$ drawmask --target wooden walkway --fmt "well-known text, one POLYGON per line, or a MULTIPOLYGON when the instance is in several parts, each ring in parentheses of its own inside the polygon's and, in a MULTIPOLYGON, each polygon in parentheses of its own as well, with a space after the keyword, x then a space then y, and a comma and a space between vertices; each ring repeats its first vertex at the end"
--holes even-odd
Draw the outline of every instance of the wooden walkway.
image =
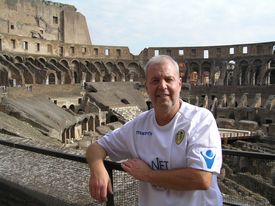
POLYGON ((219 130, 221 138, 223 144, 228 144, 226 143, 238 140, 243 140, 254 139, 258 137, 255 132, 250 131, 246 130, 242 130, 230 129, 219 128, 219 130))

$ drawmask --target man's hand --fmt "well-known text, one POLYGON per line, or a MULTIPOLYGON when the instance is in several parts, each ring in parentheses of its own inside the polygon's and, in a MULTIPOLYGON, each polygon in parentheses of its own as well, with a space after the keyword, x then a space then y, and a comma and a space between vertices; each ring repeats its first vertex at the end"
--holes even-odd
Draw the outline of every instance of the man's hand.
POLYGON ((103 202, 107 200, 107 195, 108 193, 112 193, 112 187, 110 178, 106 169, 103 161, 106 157, 106 153, 103 147, 96 143, 92 143, 88 148, 86 152, 86 158, 89 165, 90 170, 89 189, 91 196, 95 199, 100 202, 103 202))
POLYGON ((138 159, 131 159, 122 163, 122 168, 129 174, 138 180, 142 181, 146 181, 148 180, 148 176, 151 171, 152 173, 152 169, 143 161, 138 159))
POLYGON ((97 171, 91 171, 91 173, 89 181, 89 189, 91 196, 95 199, 100 202, 104 202, 107 201, 107 194, 110 193, 112 194, 112 188, 111 181, 107 172, 105 168, 103 170, 97 171))

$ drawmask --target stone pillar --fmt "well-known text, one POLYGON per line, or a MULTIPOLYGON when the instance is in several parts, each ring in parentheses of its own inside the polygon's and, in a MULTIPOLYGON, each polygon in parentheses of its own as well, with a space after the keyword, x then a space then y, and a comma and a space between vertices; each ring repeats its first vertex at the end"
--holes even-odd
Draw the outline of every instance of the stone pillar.
POLYGON ((262 107, 261 106, 261 93, 256 93, 255 96, 253 107, 258 108, 262 107))
POLYGON ((49 75, 46 76, 46 80, 45 84, 48 85, 49 85, 49 75))

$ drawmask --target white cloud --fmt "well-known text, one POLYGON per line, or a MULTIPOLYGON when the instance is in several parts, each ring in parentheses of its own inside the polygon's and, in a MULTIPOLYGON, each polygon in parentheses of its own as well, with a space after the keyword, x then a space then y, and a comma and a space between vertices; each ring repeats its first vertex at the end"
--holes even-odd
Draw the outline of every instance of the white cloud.
POLYGON ((168 1, 156 0, 118 0, 114 1, 108 0, 93 0, 89 1, 77 0, 60 0, 59 2, 75 5, 79 12, 86 16, 87 23, 88 23, 93 44, 124 46, 128 46, 133 54, 138 54, 144 47, 158 47, 165 46, 169 47, 180 46, 196 46, 209 45, 232 44, 262 42, 275 40, 275 0, 198 0, 194 1, 188 0, 172 0, 168 1))

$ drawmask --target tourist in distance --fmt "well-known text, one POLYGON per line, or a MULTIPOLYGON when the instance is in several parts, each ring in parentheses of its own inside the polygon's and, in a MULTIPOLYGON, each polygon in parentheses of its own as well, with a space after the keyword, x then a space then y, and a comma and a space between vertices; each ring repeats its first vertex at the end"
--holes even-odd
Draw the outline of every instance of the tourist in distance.
POLYGON ((180 98, 180 93, 182 82, 180 77, 178 64, 169 56, 164 55, 160 55, 151 58, 145 66, 145 72, 146 76, 145 87, 153 105, 153 109, 142 113, 134 119, 128 122, 121 127, 105 135, 95 143, 91 144, 87 150, 86 156, 91 172, 89 183, 89 188, 91 196, 98 201, 102 202, 107 200, 107 193, 112 193, 111 181, 105 168, 103 162, 107 155, 114 161, 127 160, 122 163, 122 168, 130 175, 140 181, 139 196, 138 201, 140 206, 179 206, 183 205, 190 206, 218 206, 222 205, 222 196, 217 183, 217 176, 220 171, 222 163, 221 141, 216 122, 212 114, 209 110, 183 102, 180 98))

